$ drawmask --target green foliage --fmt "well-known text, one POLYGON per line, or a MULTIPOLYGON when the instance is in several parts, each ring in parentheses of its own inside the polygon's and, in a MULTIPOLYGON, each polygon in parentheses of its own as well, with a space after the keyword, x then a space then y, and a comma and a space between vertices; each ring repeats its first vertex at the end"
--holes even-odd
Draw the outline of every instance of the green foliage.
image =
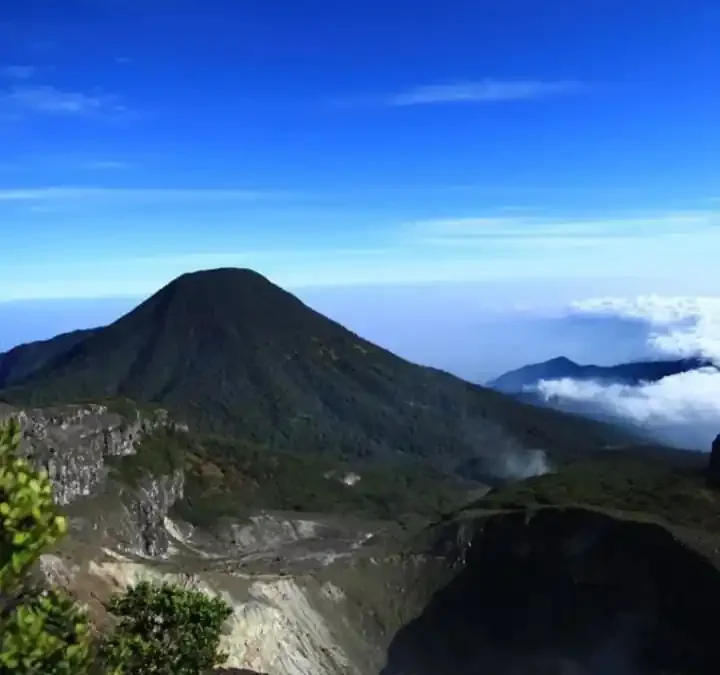
POLYGON ((84 613, 74 606, 69 597, 60 591, 39 591, 28 584, 28 572, 44 550, 55 543, 66 532, 66 520, 55 511, 50 480, 45 472, 37 472, 17 452, 21 437, 19 427, 14 420, 0 429, 0 672, 21 675, 78 675, 87 669, 90 653, 89 624, 84 613))
MULTIPOLYGON (((431 519, 448 510, 459 507, 465 500, 468 490, 466 483, 417 462, 390 464, 382 467, 332 459, 326 456, 273 451, 265 446, 227 439, 203 438, 197 439, 189 452, 184 446, 186 462, 185 497, 173 509, 177 515, 198 526, 211 526, 224 516, 242 517, 252 510, 263 509, 300 512, 345 514, 374 519, 393 520, 411 516, 419 516, 431 519), (362 478, 351 487, 340 480, 349 472, 355 472, 362 478)), ((167 443, 180 437, 166 437, 167 443)))
POLYGON ((21 602, 2 620, 2 636, 0 644, 0 672, 11 672, 17 675, 79 675, 88 671, 90 656, 90 625, 85 615, 66 594, 58 590, 40 591, 33 590, 17 599, 21 602))
POLYGON ((115 595, 109 602, 108 609, 120 618, 118 625, 100 649, 111 675, 201 675, 222 662, 226 657, 218 651, 222 627, 232 610, 222 599, 209 597, 200 591, 166 583, 160 584, 141 582, 124 593, 115 595))

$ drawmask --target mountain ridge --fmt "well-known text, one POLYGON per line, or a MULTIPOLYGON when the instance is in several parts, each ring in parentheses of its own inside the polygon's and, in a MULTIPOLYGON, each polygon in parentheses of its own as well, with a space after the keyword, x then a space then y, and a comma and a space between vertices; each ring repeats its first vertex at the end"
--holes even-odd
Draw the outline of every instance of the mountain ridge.
POLYGON ((297 298, 251 270, 221 268, 181 275, 110 325, 16 348, 14 360, 25 364, 19 372, 8 365, 8 353, 0 356, 0 368, 6 375, 0 383, 0 398, 12 404, 31 405, 120 397, 161 405, 198 431, 245 438, 278 449, 321 452, 365 458, 428 459, 437 464, 452 465, 459 459, 531 448, 572 454, 612 444, 620 432, 578 417, 523 404, 494 391, 462 380, 442 371, 413 364, 367 341, 305 305, 297 298))
POLYGON ((529 364, 507 372, 488 382, 489 386, 506 393, 518 394, 538 385, 541 380, 554 380, 568 378, 580 380, 594 380, 616 384, 637 385, 643 382, 654 382, 669 376, 700 368, 714 366, 710 360, 697 357, 678 359, 666 359, 633 361, 609 366, 599 366, 592 364, 579 364, 565 357, 561 356, 542 362, 529 364))

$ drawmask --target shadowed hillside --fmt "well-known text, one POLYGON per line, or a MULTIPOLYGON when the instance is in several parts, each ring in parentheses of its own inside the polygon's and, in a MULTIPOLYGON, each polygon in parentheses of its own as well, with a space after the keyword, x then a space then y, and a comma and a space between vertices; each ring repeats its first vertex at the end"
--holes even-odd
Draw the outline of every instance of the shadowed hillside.
POLYGON ((237 269, 219 269, 183 275, 109 326, 20 347, 0 357, 1 397, 14 404, 34 405, 122 396, 142 402, 161 404, 198 431, 231 435, 269 445, 271 449, 324 452, 357 458, 420 457, 453 466, 458 459, 526 448, 541 448, 563 455, 588 452, 616 441, 619 432, 587 420, 523 404, 494 391, 478 387, 434 369, 414 365, 366 341, 318 313, 255 272, 237 269))

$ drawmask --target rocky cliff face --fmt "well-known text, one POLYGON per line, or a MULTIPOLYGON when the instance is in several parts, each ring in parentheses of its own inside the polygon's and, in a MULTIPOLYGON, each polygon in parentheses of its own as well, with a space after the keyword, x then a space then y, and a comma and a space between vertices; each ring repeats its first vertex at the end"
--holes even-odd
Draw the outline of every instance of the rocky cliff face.
POLYGON ((91 495, 102 483, 106 475, 106 459, 110 456, 134 455, 138 444, 147 434, 160 426, 171 424, 165 411, 160 410, 148 416, 142 415, 136 410, 132 418, 113 412, 103 405, 69 405, 43 409, 18 409, 0 403, 0 423, 12 417, 19 421, 23 437, 20 451, 47 470, 53 482, 55 503, 66 505, 81 497, 91 495))
POLYGON ((168 512, 175 502, 183 497, 184 475, 182 471, 178 470, 171 475, 154 478, 149 477, 141 482, 133 492, 129 500, 128 510, 130 517, 130 531, 133 537, 130 547, 132 550, 139 551, 151 557, 156 557, 164 554, 169 550, 170 539, 165 525, 168 512))
MULTIPOLYGON (((103 405, 89 404, 85 405, 70 405, 41 409, 19 409, 0 404, 0 422, 14 417, 19 423, 22 433, 21 452, 47 470, 52 480, 55 502, 64 507, 72 507, 78 504, 97 505, 97 497, 108 493, 108 458, 133 455, 144 438, 160 427, 177 427, 162 409, 150 414, 142 414, 130 406, 122 414, 103 405)), ((153 557, 163 555, 168 549, 168 538, 163 523, 172 505, 183 496, 184 475, 181 470, 167 476, 145 476, 134 486, 113 486, 117 496, 114 518, 115 531, 108 533, 113 542, 128 550, 153 557)), ((85 519, 82 515, 82 506, 71 510, 73 530, 98 531, 107 521, 106 509, 86 508, 85 519)))

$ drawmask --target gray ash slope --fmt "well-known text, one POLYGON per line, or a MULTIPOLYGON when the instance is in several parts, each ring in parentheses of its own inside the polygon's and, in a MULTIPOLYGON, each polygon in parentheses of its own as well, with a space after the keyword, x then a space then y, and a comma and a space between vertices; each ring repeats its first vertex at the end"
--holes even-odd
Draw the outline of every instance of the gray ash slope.
POLYGON ((623 432, 595 422, 522 403, 490 389, 474 385, 443 372, 409 362, 361 338, 317 312, 253 271, 225 268, 182 275, 111 325, 21 346, 0 356, 0 399, 15 405, 43 405, 119 397, 161 405, 199 432, 244 438, 282 450, 325 452, 355 458, 424 458, 448 467, 470 457, 537 447, 564 457, 599 450, 625 437, 623 432))

